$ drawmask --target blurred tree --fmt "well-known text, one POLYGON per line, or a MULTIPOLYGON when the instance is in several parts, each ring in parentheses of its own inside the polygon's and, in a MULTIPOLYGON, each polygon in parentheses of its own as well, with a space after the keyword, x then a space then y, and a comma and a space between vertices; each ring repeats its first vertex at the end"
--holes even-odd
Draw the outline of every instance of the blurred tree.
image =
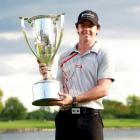
POLYGON ((128 96, 127 101, 127 105, 129 108, 129 113, 130 117, 135 118, 140 118, 140 97, 139 96, 131 95, 132 96, 128 96))
POLYGON ((2 115, 2 119, 5 120, 12 120, 12 121, 14 120, 25 119, 26 115, 27 111, 26 113, 27 110, 19 100, 15 97, 12 97, 8 98, 5 104, 5 106, 1 114, 2 115))
POLYGON ((3 108, 2 98, 3 96, 3 92, 0 88, 0 114, 3 108))
POLYGON ((103 102, 105 109, 104 109, 102 114, 104 118, 126 118, 128 115, 129 111, 127 106, 120 102, 111 100, 104 100, 103 102))
POLYGON ((56 111, 53 112, 45 110, 41 108, 40 109, 32 111, 28 113, 26 118, 28 119, 41 120, 54 120, 57 113, 56 111))

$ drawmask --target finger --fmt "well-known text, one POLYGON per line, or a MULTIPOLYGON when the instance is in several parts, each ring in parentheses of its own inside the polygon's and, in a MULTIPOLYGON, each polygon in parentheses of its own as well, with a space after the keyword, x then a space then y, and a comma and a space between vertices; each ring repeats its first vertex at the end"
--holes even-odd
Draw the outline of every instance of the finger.
POLYGON ((64 100, 62 99, 64 99, 62 95, 59 95, 60 99, 64 100))
POLYGON ((43 68, 40 68, 39 70, 41 74, 47 74, 47 70, 43 68))
POLYGON ((38 58, 37 61, 39 65, 41 62, 38 58))
POLYGON ((42 67, 46 67, 46 64, 44 63, 39 63, 39 67, 42 68, 42 67))
POLYGON ((40 67, 40 70, 45 72, 46 71, 47 72, 48 71, 46 67, 40 67))
POLYGON ((39 70, 43 73, 48 71, 48 69, 46 65, 47 64, 39 64, 39 70))
POLYGON ((47 77, 45 76, 42 77, 44 78, 42 79, 47 80, 47 77))
POLYGON ((66 98, 66 94, 64 93, 60 93, 59 91, 58 95, 59 93, 60 99, 64 100, 66 98))
POLYGON ((64 93, 60 92, 58 92, 59 96, 61 96, 66 95, 64 93))
POLYGON ((58 94, 61 100, 62 98, 63 100, 63 97, 61 93, 59 91, 58 94))

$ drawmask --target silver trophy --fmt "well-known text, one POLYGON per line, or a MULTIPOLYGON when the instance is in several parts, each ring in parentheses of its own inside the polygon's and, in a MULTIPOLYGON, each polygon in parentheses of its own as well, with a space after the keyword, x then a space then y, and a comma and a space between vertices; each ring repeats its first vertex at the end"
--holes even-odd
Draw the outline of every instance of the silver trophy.
POLYGON ((33 100, 32 104, 38 106, 50 106, 55 105, 54 102, 54 101, 61 100, 58 94, 60 91, 60 82, 52 77, 52 73, 51 69, 54 58, 58 50, 59 49, 63 34, 64 26, 64 14, 59 14, 57 15, 40 15, 34 16, 30 18, 24 17, 20 17, 22 30, 23 34, 27 44, 31 51, 36 57, 39 61, 45 63, 47 66, 48 70, 46 79, 44 79, 38 82, 34 83, 32 88, 33 90, 33 100), (31 44, 28 39, 29 38, 27 35, 27 31, 25 27, 25 20, 27 25, 28 24, 29 24, 32 30, 33 36, 32 36, 34 44, 32 47, 31 44))

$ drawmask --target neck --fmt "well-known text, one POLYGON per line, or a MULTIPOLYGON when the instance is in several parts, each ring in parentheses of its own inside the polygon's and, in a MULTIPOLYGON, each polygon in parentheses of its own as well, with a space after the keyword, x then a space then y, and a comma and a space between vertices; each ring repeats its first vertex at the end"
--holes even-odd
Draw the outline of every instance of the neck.
POLYGON ((95 41, 91 43, 87 42, 89 43, 84 43, 80 42, 78 43, 77 48, 80 53, 84 53, 92 48, 96 42, 95 41))

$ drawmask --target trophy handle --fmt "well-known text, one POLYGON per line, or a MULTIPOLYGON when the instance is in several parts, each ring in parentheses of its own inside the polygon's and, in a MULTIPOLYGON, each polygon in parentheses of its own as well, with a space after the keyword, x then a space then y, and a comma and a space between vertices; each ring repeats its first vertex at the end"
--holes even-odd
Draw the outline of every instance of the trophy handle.
POLYGON ((29 42, 26 31, 24 22, 25 20, 29 22, 27 23, 31 23, 32 22, 27 19, 29 18, 23 17, 19 17, 19 18, 21 21, 22 32, 26 41, 27 44, 32 53, 34 54, 37 59, 40 59, 38 57, 32 48, 29 42))
POLYGON ((64 15, 66 14, 62 13, 63 14, 57 16, 60 16, 61 20, 61 28, 59 40, 57 45, 56 43, 56 47, 55 45, 56 49, 56 50, 53 55, 51 61, 52 62, 60 46, 60 44, 62 40, 64 29, 64 15))

